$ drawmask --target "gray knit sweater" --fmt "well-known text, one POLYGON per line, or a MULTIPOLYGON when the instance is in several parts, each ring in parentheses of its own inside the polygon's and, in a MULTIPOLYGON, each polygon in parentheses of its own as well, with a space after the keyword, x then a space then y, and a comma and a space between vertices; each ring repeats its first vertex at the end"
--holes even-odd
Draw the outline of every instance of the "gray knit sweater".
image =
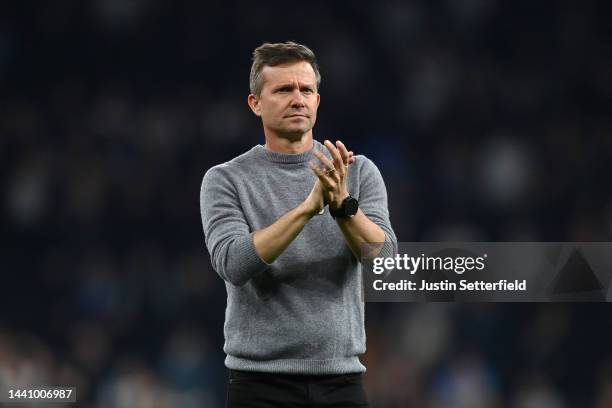
MULTIPOLYGON (((337 374, 366 371, 357 357, 365 352, 364 305, 361 299, 361 266, 350 250, 339 227, 325 208, 325 214, 313 217, 286 250, 271 264, 267 264, 257 255, 253 241, 253 233, 272 224, 284 214, 298 206, 309 194, 317 178, 307 164, 317 158, 310 151, 299 154, 283 154, 270 151, 260 144, 247 152, 226 163, 211 168, 204 176, 200 196, 201 212, 206 244, 215 270, 225 281, 227 292, 224 333, 225 339, 226 366, 231 369, 265 372, 304 374, 337 374)), ((349 193, 358 199, 362 211, 386 233, 386 256, 397 250, 396 237, 390 225, 385 185, 377 167, 365 156, 357 156, 349 171, 349 193)), ((315 147, 329 155, 323 145, 315 141, 315 147)))

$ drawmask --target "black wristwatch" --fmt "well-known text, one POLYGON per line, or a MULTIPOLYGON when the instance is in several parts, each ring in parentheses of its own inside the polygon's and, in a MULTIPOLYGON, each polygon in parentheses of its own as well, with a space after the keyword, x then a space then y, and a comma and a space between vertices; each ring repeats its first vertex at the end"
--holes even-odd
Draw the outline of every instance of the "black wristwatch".
POLYGON ((330 206, 329 209, 330 215, 334 218, 350 218, 354 216, 357 212, 359 207, 359 204, 357 199, 349 195, 348 197, 344 199, 340 207, 334 210, 330 206))

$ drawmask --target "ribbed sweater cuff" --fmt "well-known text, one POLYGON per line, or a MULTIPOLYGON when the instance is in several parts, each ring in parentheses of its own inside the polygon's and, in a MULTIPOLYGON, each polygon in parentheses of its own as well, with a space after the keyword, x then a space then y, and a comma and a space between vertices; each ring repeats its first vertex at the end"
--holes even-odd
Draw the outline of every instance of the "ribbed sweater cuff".
POLYGON ((385 241, 382 247, 378 256, 381 257, 394 257, 395 255, 394 244, 389 238, 388 234, 385 231, 385 241))
POLYGON ((234 243, 235 247, 235 253, 242 255, 237 258, 241 260, 241 264, 237 266, 236 270, 238 275, 235 280, 239 282, 246 282, 258 273, 264 270, 269 264, 265 263, 259 256, 256 251, 254 243, 254 232, 239 239, 234 243))

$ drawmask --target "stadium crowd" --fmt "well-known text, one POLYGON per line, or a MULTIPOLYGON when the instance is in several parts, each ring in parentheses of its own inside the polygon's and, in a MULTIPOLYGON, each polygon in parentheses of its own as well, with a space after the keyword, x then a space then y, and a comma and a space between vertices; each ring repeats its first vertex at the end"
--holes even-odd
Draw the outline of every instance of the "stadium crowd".
MULTIPOLYGON (((611 6, 604 2, 503 2, 499 0, 384 1, 341 4, 316 0, 308 4, 308 15, 289 13, 285 4, 236 3, 138 0, 16 1, 0 17, 0 207, 2 284, 0 288, 0 386, 74 385, 81 407, 221 407, 226 379, 222 350, 225 292, 222 280, 213 272, 204 244, 198 203, 201 178, 207 169, 263 142, 261 127, 246 105, 251 50, 264 41, 297 40, 317 52, 323 77, 316 139, 343 139, 352 150, 374 159, 387 183, 391 220, 400 241, 612 241, 612 123, 609 108, 612 97, 611 6)), ((612 408, 612 324, 610 304, 534 304, 372 303, 365 306, 368 342, 366 386, 373 407, 612 408)))

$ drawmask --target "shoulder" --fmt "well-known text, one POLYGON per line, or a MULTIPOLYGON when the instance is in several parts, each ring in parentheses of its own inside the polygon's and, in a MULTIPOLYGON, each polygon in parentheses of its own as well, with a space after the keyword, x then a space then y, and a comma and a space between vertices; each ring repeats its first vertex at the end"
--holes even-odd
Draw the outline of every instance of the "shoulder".
POLYGON ((208 169, 205 173, 203 179, 203 184, 213 183, 219 180, 225 179, 228 174, 231 174, 229 162, 216 165, 208 169))
POLYGON ((373 188, 373 186, 384 185, 384 180, 381 172, 374 161, 364 155, 356 155, 354 164, 351 166, 355 166, 355 170, 349 170, 349 177, 351 176, 351 172, 356 179, 355 181, 364 188, 369 189, 373 188))
POLYGON ((248 151, 230 160, 212 167, 207 170, 204 175, 204 181, 213 180, 220 178, 226 179, 235 174, 238 169, 243 171, 248 167, 249 163, 253 163, 253 157, 257 147, 257 145, 248 151))
POLYGON ((254 159, 258 156, 258 154, 262 147, 261 145, 256 145, 247 151, 227 162, 222 163, 228 167, 238 167, 243 166, 248 163, 252 163, 254 159))
POLYGON ((364 155, 356 155, 354 164, 357 168, 360 174, 366 174, 374 172, 381 173, 376 165, 371 159, 364 155))

